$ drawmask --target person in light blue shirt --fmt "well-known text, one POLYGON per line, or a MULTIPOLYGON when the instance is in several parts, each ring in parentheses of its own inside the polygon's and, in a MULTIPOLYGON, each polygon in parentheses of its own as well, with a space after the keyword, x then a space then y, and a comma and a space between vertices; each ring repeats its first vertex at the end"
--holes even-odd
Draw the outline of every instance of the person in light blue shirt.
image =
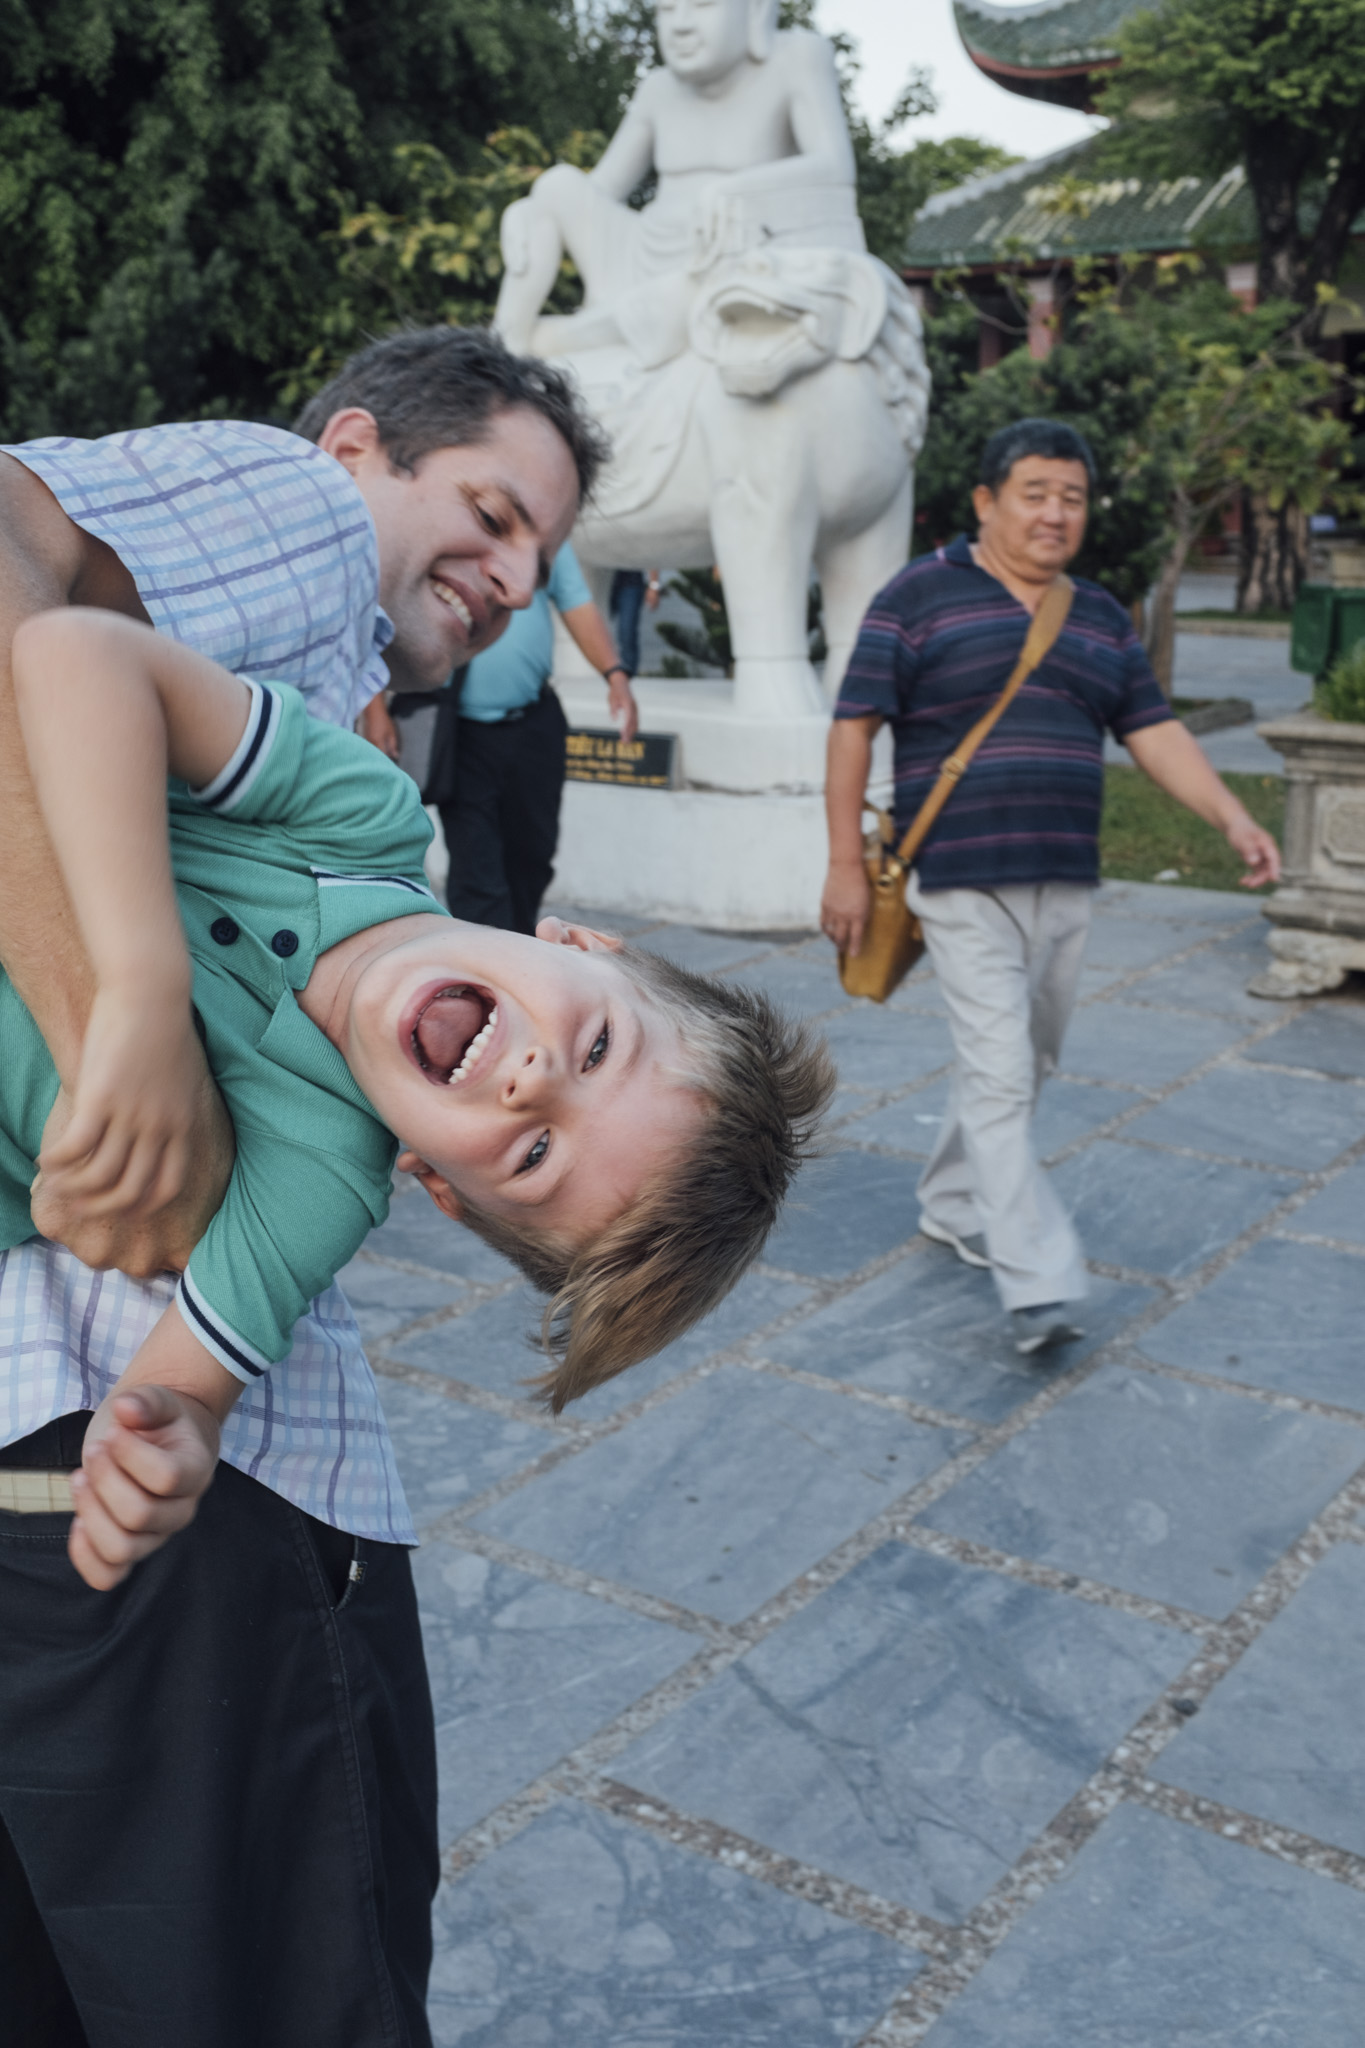
POLYGON ((528 608, 513 615, 502 638, 469 664, 461 688, 452 799, 439 807, 450 859, 447 895, 452 915, 465 920, 533 934, 541 902, 552 876, 565 771, 566 716, 550 682, 554 657, 553 606, 580 650, 608 683, 610 714, 628 740, 635 735, 637 713, 627 670, 619 663, 613 639, 568 542, 555 555, 548 581, 528 608))

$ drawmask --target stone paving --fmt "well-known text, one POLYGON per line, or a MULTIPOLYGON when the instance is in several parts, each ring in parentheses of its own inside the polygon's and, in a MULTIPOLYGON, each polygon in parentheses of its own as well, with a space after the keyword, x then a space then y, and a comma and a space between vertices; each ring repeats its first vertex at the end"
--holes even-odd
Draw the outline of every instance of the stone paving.
POLYGON ((507 1266, 408 1191, 344 1277, 374 1356, 424 1546, 415 1558, 439 1728, 444 1869, 431 2012, 440 2048, 1022 2048, 1360 2048, 1365 2029, 1365 1807, 1359 1737, 1365 1646, 1365 1005, 1359 994, 1274 1006, 1243 993, 1264 951, 1257 907, 1236 896, 1117 884, 1103 887, 1064 1070, 1044 1091, 1037 1134, 1093 1258, 1085 1341, 1041 1364, 1013 1355, 988 1279, 916 1236, 915 1182, 943 1106, 949 1041, 932 979, 922 965, 884 1010, 845 1001, 824 943, 640 929, 641 941, 712 972, 741 974, 826 1027, 842 1070, 833 1131, 758 1269, 701 1329, 552 1422, 525 1399, 533 1302, 507 1266))

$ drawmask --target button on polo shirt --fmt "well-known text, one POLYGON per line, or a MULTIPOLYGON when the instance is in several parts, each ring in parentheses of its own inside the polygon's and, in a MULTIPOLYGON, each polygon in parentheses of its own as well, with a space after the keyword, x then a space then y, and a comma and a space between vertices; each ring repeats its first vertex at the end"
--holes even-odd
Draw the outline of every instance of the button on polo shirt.
POLYGON ((227 946, 236 942, 240 935, 240 928, 234 919, 224 916, 214 920, 209 928, 210 936, 218 945, 227 946))

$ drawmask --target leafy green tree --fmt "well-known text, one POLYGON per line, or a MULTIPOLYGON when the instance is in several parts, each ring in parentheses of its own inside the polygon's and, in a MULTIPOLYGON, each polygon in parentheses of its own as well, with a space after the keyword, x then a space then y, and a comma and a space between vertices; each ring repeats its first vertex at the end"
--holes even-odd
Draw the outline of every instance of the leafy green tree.
POLYGON ((1360 0, 1162 0, 1127 19, 1119 32, 1120 65, 1101 97, 1102 110, 1118 123, 1107 144, 1111 160, 1148 172, 1217 174, 1244 165, 1259 224, 1259 296, 1289 300, 1312 313, 1321 287, 1334 284, 1354 220, 1365 205, 1365 9, 1360 0))
POLYGON ((345 329, 351 285, 330 234, 362 205, 396 213, 409 195, 399 145, 429 143, 460 170, 478 171, 484 138, 516 118, 551 136, 614 125, 642 55, 639 10, 579 12, 564 0, 262 0, 8 0, 0 10, 0 228, 6 257, 0 295, 0 433, 11 439, 52 431, 92 433, 166 417, 224 413, 269 416, 281 409, 280 376, 305 360, 332 328, 345 329))

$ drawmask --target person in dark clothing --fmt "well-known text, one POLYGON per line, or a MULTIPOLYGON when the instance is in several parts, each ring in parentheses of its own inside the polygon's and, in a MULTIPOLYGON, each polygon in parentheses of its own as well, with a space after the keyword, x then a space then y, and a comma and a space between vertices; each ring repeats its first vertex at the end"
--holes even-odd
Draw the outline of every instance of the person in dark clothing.
POLYGON ((660 595, 660 577, 657 568, 647 572, 621 569, 614 573, 610 591, 608 609, 623 664, 632 679, 640 670, 640 622, 642 608, 657 609, 660 595))
POLYGON ((567 543, 557 554, 547 585, 494 646, 470 664, 461 689, 451 799, 439 806, 449 857, 447 900, 454 917, 533 934, 541 901, 552 879, 565 767, 566 718, 549 680, 553 659, 552 603, 585 657, 603 674, 609 688, 609 708, 625 739, 633 738, 638 720, 627 668, 618 661, 611 635, 567 543))

